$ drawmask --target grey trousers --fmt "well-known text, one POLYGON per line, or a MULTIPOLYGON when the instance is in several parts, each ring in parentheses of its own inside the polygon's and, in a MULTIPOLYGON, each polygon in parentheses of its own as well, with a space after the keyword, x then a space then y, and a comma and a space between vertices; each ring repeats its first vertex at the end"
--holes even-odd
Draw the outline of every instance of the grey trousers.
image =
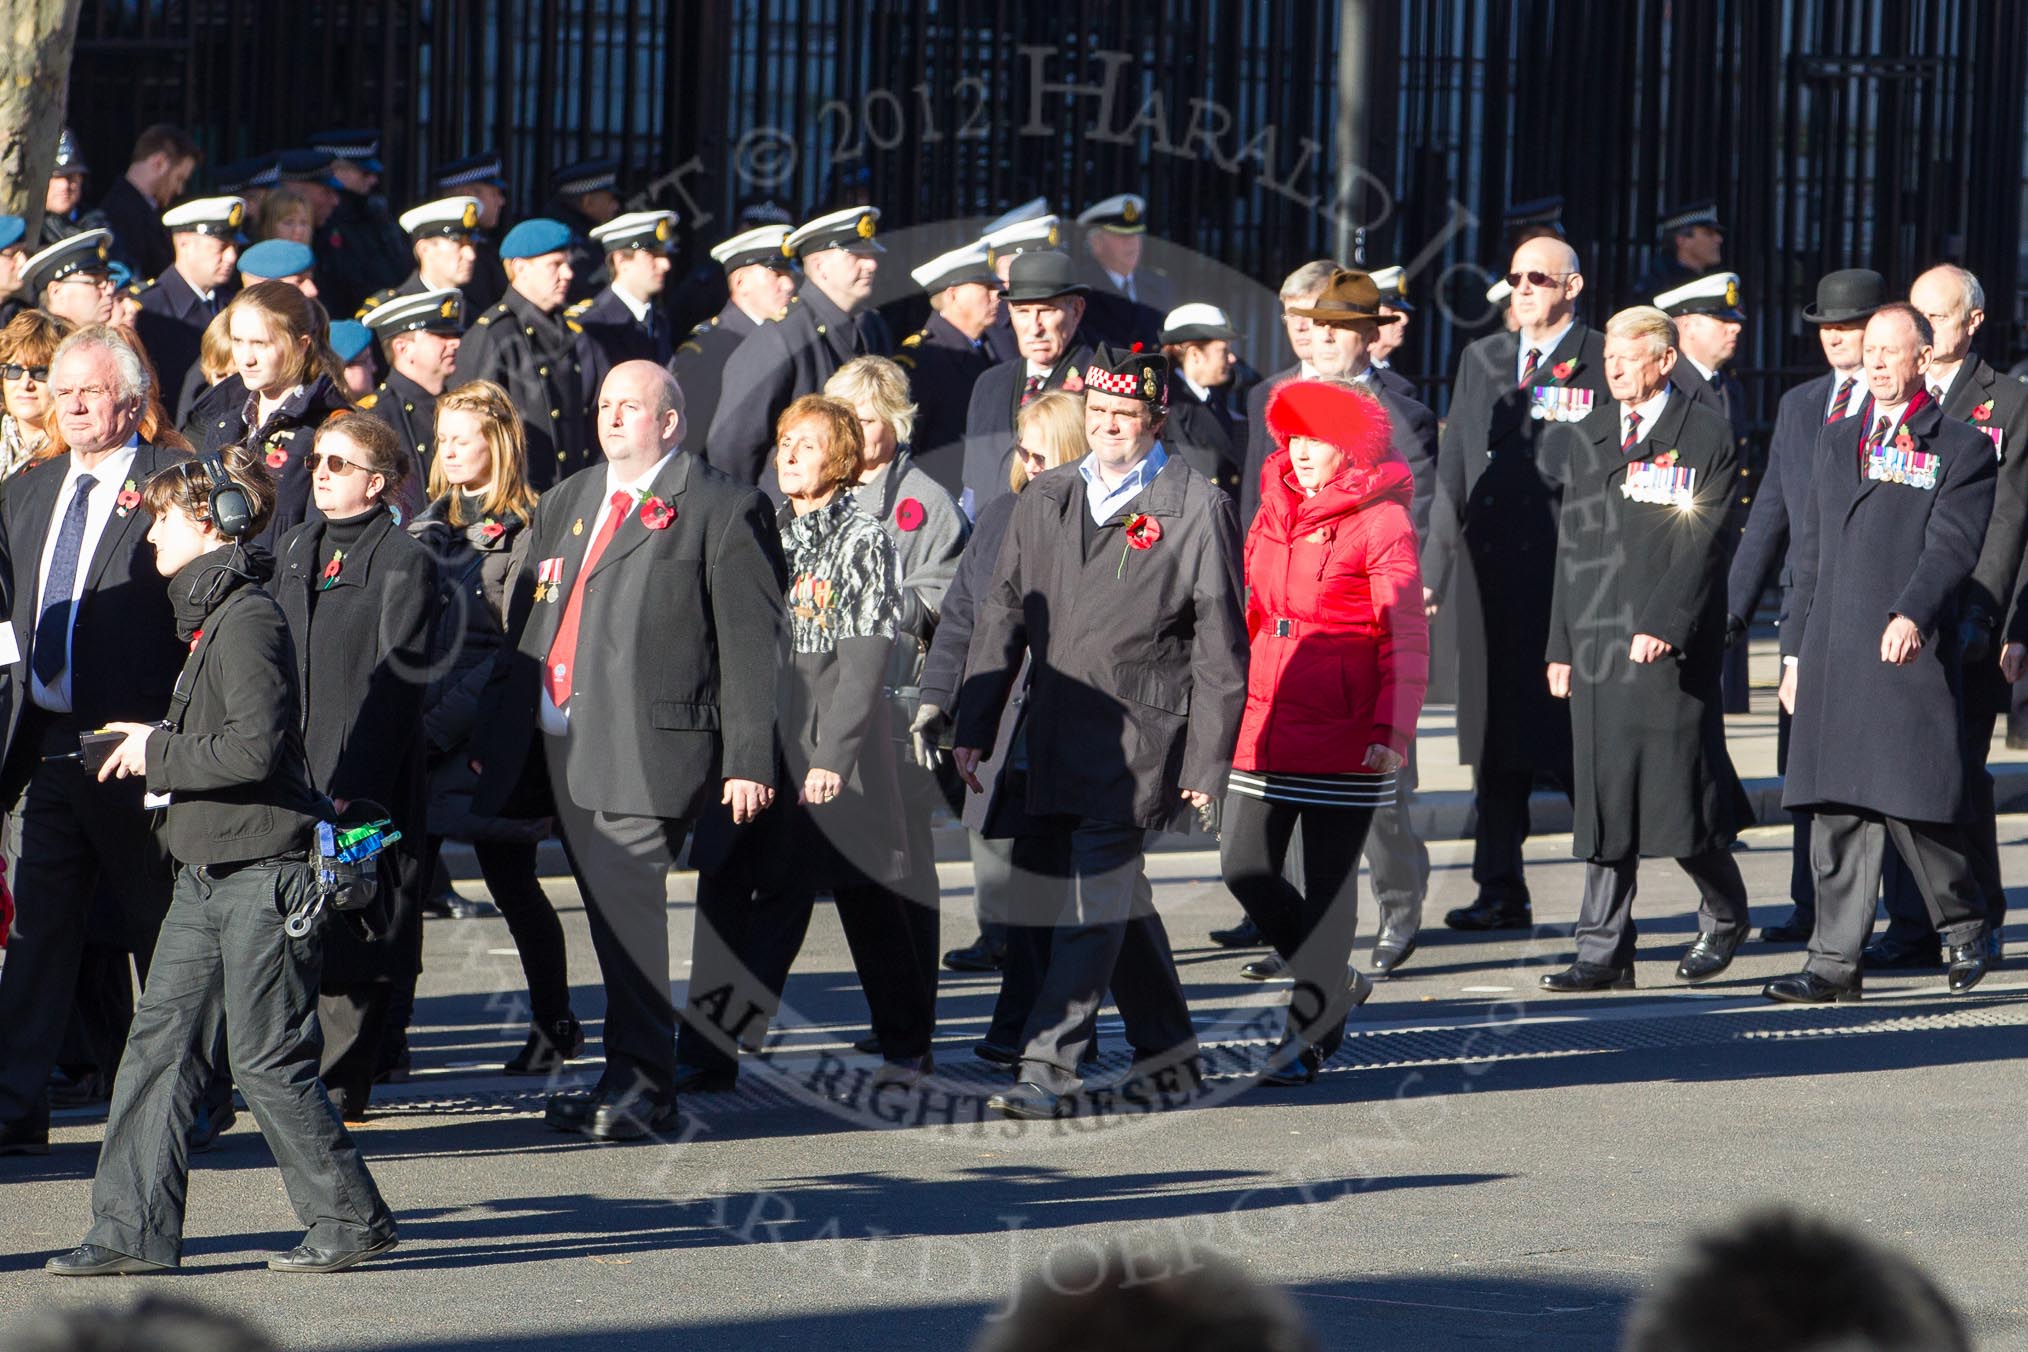
POLYGON ((1883 843, 1890 839, 1912 874, 1931 923, 1947 946, 1974 943, 1984 927, 1985 906, 1972 861, 1976 847, 1969 830, 1956 824, 1907 821, 1851 808, 1826 808, 1816 812, 1811 844, 1818 914, 1805 967, 1825 979, 1848 985, 1860 977, 1863 949, 1872 929, 1881 878, 1883 843))
POLYGON ((180 870, 124 1053, 92 1192, 93 1223, 84 1241, 157 1263, 176 1264, 180 1258, 188 1173, 186 1137, 200 1093, 212 1076, 211 1057, 223 1023, 232 1072, 281 1170, 284 1186, 311 1245, 340 1250, 363 1249, 394 1235, 394 1221, 317 1076, 322 1037, 315 1016, 321 932, 293 940, 283 930, 284 915, 313 885, 308 865, 268 863, 246 866, 217 881, 194 867, 180 870))
POLYGON ((1181 1057, 1196 1052, 1195 1034, 1162 922, 1153 907, 1152 889, 1144 872, 1145 831, 1137 827, 1088 820, 1066 821, 1072 882, 1050 945, 1048 962, 1026 1026, 1018 1078, 1059 1094, 1074 1092, 1082 1083, 1076 1067, 1093 1035, 1094 1017, 1110 986, 1137 1059, 1181 1057))
MULTIPOLYGON (((1630 909, 1637 891, 1638 856, 1617 860, 1587 862, 1580 914, 1575 929, 1577 960, 1599 966, 1630 969, 1635 958, 1637 931, 1630 909)), ((1722 848, 1675 861, 1699 889, 1699 933, 1731 942, 1743 936, 1751 924, 1745 884, 1731 851, 1722 848)))
POLYGON ((1411 739, 1405 764, 1396 774, 1396 796, 1393 802, 1374 811, 1366 836, 1365 851, 1378 917, 1377 941, 1383 937, 1411 938, 1420 930, 1431 865, 1426 845, 1417 833, 1409 813, 1410 800, 1417 786, 1416 743, 1411 739))

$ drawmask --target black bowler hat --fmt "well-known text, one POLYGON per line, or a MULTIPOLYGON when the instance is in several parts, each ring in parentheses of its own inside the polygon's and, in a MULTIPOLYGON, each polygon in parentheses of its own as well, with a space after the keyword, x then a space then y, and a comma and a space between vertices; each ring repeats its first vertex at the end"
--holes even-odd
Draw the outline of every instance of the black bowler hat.
POLYGON ((1826 274, 1818 283, 1815 302, 1804 309, 1802 317, 1812 324, 1843 324, 1866 319, 1888 301, 1884 277, 1871 269, 1847 269, 1826 274))
POLYGON ((1067 255, 1053 251, 1036 251, 1017 255, 1010 264, 1008 285, 1004 298, 1007 303, 1040 302, 1068 295, 1085 296, 1090 288, 1075 279, 1072 261, 1067 255))

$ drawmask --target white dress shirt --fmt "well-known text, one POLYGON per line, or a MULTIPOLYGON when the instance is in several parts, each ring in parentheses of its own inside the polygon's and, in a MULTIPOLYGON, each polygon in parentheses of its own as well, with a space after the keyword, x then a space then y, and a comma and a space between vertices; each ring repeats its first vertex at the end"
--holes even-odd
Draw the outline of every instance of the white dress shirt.
POLYGON ((1527 355, 1530 350, 1538 351, 1538 380, 1550 367, 1552 354, 1562 342, 1574 325, 1574 320, 1567 319, 1561 327, 1541 342, 1532 341, 1523 334, 1517 334, 1517 352, 1515 372, 1515 383, 1519 384, 1527 366, 1527 355))
MULTIPOLYGON (((607 525, 614 512, 612 500, 615 493, 626 492, 632 500, 646 494, 650 485, 677 452, 672 449, 642 475, 627 481, 620 480, 614 467, 609 461, 606 468, 604 492, 595 518, 587 523, 577 569, 572 571, 570 585, 573 592, 582 574, 584 558, 607 525)), ((538 726, 543 733, 560 737, 568 732, 569 708, 559 708, 550 696, 548 682, 543 681, 539 695, 538 726)), ((567 606, 570 598, 567 593, 556 605, 567 606)), ((587 638, 580 626, 579 641, 582 645, 587 638)), ((634 507, 631 501, 623 510, 632 511, 634 507)))
POLYGON ((1831 386, 1825 400, 1824 415, 1828 419, 1831 409, 1836 406, 1838 389, 1849 379, 1854 383, 1847 400, 1846 416, 1856 415, 1870 396, 1860 369, 1856 368, 1848 373, 1833 370, 1831 374, 1831 386))
POLYGON ((72 713, 71 636, 97 547, 113 515, 117 499, 131 475, 138 439, 138 433, 122 448, 88 471, 82 468, 74 451, 67 458, 67 472, 60 486, 45 538, 39 563, 35 619, 53 599, 46 591, 63 518, 70 506, 79 477, 89 472, 96 481, 88 496, 85 528, 71 590, 70 627, 65 631, 65 667, 54 686, 45 686, 32 672, 33 618, 28 626, 31 637, 30 698, 37 707, 56 713, 72 713))

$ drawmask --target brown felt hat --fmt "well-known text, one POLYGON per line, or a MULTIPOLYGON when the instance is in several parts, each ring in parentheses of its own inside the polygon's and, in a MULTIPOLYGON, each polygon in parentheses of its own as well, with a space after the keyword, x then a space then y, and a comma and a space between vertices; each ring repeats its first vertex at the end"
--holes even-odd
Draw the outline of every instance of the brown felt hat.
POLYGON ((1378 287, 1368 273, 1338 268, 1332 274, 1322 294, 1310 306, 1288 309, 1289 314, 1325 323, 1364 320, 1383 325, 1401 322, 1402 315, 1381 312, 1382 295, 1378 287))

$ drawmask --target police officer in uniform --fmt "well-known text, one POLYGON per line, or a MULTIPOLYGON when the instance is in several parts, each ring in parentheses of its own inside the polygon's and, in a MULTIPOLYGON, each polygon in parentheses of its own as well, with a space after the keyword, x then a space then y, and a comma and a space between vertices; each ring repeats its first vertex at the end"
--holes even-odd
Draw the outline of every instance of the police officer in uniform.
POLYGON ((1003 305, 1012 311, 1020 355, 987 369, 975 382, 967 414, 965 464, 961 504, 972 519, 993 499, 1011 491, 1009 477, 1016 414, 1023 405, 1049 390, 1084 391, 1083 371, 1092 352, 1079 336, 1090 288, 1076 279, 1071 259, 1054 249, 1021 253, 1011 261, 1003 305))
POLYGON ((453 287, 395 298, 369 312, 364 322, 378 339, 389 366, 386 379, 358 401, 358 407, 387 423, 415 453, 424 481, 434 457, 434 415, 436 402, 457 368, 465 311, 462 294, 453 287))
POLYGON ((832 373, 853 357, 873 351, 857 323, 869 304, 883 246, 875 239, 879 208, 853 207, 819 216, 791 233, 780 247, 802 264, 806 281, 780 320, 764 322, 727 360, 721 395, 707 439, 710 464, 743 483, 759 483, 773 446, 775 419, 798 396, 820 392, 832 373))
POLYGON ((600 253, 590 241, 592 229, 613 219, 621 211, 618 190, 618 161, 602 156, 563 166, 553 176, 554 190, 544 212, 548 218, 562 222, 570 232, 569 260, 573 271, 569 302, 574 304, 595 295, 607 282, 600 253))
POLYGON ((956 498, 962 493, 966 421, 973 385, 992 363, 983 338, 1000 315, 1003 284, 982 245, 973 243, 939 256, 912 270, 911 278, 928 294, 933 313, 922 329, 904 339, 895 360, 908 374, 917 412, 910 461, 956 498))
POLYGON ((452 288, 463 291, 473 279, 477 263, 477 248, 473 241, 480 217, 480 202, 475 196, 457 195, 422 204, 401 214, 398 225, 407 233, 416 267, 401 283, 378 291, 365 299, 355 317, 364 319, 372 309, 396 297, 452 288))
POLYGON ((328 256, 323 265, 324 288, 333 314, 355 314, 369 295, 396 284, 406 270, 410 249, 384 197, 375 192, 384 169, 379 157, 380 137, 368 129, 319 132, 310 139, 311 150, 330 159, 330 178, 337 195, 336 205, 322 223, 328 256))
MULTIPOLYGON (((1005 288, 1012 259, 1020 253, 1043 249, 1059 249, 1062 242, 1061 220, 1052 213, 1047 198, 1037 197, 1006 212, 988 223, 981 232, 979 242, 987 249, 988 259, 1005 288)), ((1019 354, 1008 308, 1003 304, 996 319, 983 338, 987 351, 993 363, 1011 360, 1019 354)))
MULTIPOLYGON (((1680 360, 1673 366, 1671 381, 1694 401, 1726 418, 1736 447, 1735 480, 1726 506, 1724 533, 1728 561, 1737 549, 1749 515, 1754 489, 1763 465, 1751 442, 1745 391, 1730 368, 1745 318, 1740 302, 1740 284, 1736 273, 1715 272, 1654 296, 1653 304, 1676 322, 1680 360)), ((1723 672, 1724 713, 1748 712, 1747 645, 1736 642, 1726 649, 1723 672)))
POLYGON ((440 165, 433 184, 436 192, 447 195, 471 195, 480 203, 478 224, 470 235, 476 254, 473 276, 462 288, 468 312, 479 312, 494 306, 506 292, 507 282, 496 244, 503 229, 508 189, 502 158, 497 152, 482 152, 440 165))
POLYGON ((1661 246, 1650 266, 1637 283, 1633 294, 1648 299, 1721 268, 1725 231, 1719 219, 1715 200, 1706 199, 1682 205, 1664 215, 1657 228, 1661 246))
POLYGON ((102 223, 104 219, 97 213, 85 213, 82 207, 82 198, 89 170, 72 130, 65 126, 60 134, 56 158, 49 184, 46 190, 41 242, 46 245, 102 223))
POLYGON ((606 373, 627 360, 646 360, 666 367, 674 351, 668 317, 662 310, 661 299, 672 264, 670 253, 678 218, 675 212, 659 210, 623 214, 591 230, 592 239, 603 249, 609 282, 591 299, 574 305, 567 311, 583 330, 588 390, 600 389, 606 373))
POLYGON ((522 415, 527 440, 530 484, 541 491, 591 463, 597 453, 590 426, 590 396, 584 384, 578 326, 565 314, 565 299, 572 274, 568 253, 571 232, 561 222, 539 217, 518 223, 502 241, 501 253, 509 271, 510 287, 503 301, 478 316, 465 338, 451 388, 475 379, 488 379, 504 387, 522 415))
POLYGON ((1086 317, 1088 342, 1155 347, 1163 318, 1176 304, 1170 280, 1159 268, 1141 266, 1147 226, 1146 200, 1137 194, 1122 193, 1092 204, 1077 216, 1089 257, 1081 261, 1079 276, 1092 290, 1086 317))
POLYGON ((727 362, 738 346, 764 323, 782 317, 800 281, 793 262, 782 246, 793 228, 786 222, 762 224, 742 231, 709 250, 730 296, 719 313, 695 325, 669 360, 668 368, 678 379, 686 400, 686 448, 708 460, 708 433, 717 408, 727 362))
POLYGON ((236 291, 237 238, 245 216, 245 202, 236 196, 199 199, 174 207, 161 217, 171 236, 174 259, 171 268, 138 289, 140 311, 136 318, 136 332, 156 368, 161 390, 180 391, 189 370, 198 360, 203 331, 236 291))
POLYGON ((248 217, 257 217, 269 191, 280 185, 280 152, 269 153, 219 165, 213 171, 215 191, 221 195, 238 195, 247 203, 248 217))

